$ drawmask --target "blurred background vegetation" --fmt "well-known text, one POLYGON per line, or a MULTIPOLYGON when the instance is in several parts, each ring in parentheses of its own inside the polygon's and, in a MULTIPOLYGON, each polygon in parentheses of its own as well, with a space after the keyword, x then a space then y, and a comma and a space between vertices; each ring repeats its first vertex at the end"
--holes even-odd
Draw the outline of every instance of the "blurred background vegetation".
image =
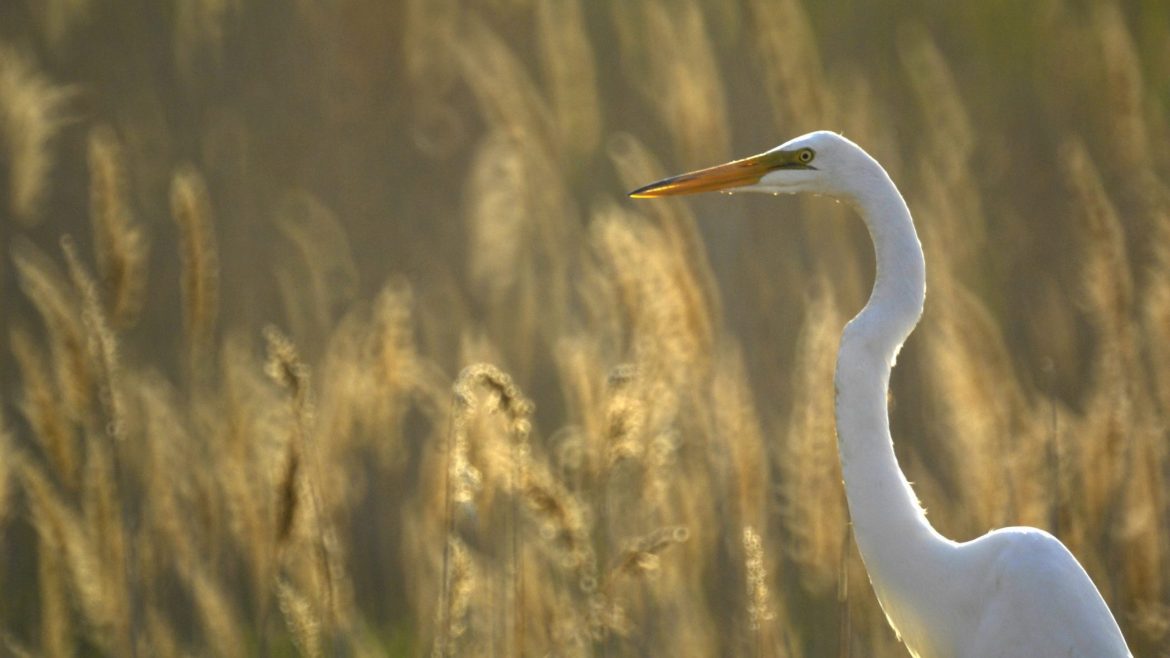
POLYGON ((1170 5, 1156 0, 931 3, 671 0, 13 0, 0 3, 0 541, 0 653, 7 655, 461 655, 905 656, 877 607, 849 535, 833 435, 831 374, 839 329, 867 295, 873 259, 861 222, 829 199, 713 196, 633 204, 624 192, 661 176, 749 155, 816 128, 841 131, 881 160, 907 197, 926 248, 930 290, 923 324, 902 352, 890 399, 898 456, 939 530, 960 541, 1001 525, 1034 524, 1058 534, 1086 566, 1118 617, 1136 656, 1170 656, 1170 455, 1167 451, 1170 371, 1170 5))

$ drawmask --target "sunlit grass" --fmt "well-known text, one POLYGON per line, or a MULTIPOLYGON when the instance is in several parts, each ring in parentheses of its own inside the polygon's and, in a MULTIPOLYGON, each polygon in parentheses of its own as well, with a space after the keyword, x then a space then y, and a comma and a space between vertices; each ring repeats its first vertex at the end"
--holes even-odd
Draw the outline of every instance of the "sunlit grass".
POLYGON ((0 571, 0 653, 19 655, 249 655, 905 656, 877 605, 850 537, 834 437, 832 367, 839 329, 867 292, 872 254, 849 208, 820 199, 702 198, 631 204, 624 192, 660 176, 756 152, 811 128, 841 130, 882 160, 908 198, 924 241, 930 280, 925 316, 895 370, 890 409, 899 458, 939 530, 958 540, 1013 523, 1049 528, 1077 554, 1114 610, 1136 655, 1158 655, 1170 641, 1170 453, 1170 273, 1165 24, 1147 4, 886 8, 879 17, 856 3, 460 0, 281 5, 175 0, 157 7, 57 1, 0 10, 0 190, 0 545, 11 558, 0 571))

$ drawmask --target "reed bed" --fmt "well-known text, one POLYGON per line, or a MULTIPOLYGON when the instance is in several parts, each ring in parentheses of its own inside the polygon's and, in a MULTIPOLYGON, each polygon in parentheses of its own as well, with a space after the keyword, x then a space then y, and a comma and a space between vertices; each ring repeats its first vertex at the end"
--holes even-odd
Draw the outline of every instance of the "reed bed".
POLYGON ((657 177, 761 150, 808 129, 840 129, 885 163, 910 201, 927 253, 930 292, 922 325, 899 357, 890 404, 898 456, 938 529, 960 541, 1001 525, 1034 524, 1060 535, 1100 585, 1137 656, 1170 656, 1170 165, 1166 10, 1151 2, 889 7, 879 16, 850 3, 532 0, 298 3, 133 0, 128 3, 8 3, 0 13, 0 448, 0 654, 20 656, 905 656, 876 603, 851 537, 834 437, 832 372, 839 328, 865 299, 873 265, 866 236, 848 208, 818 199, 701 198, 632 204, 622 194, 657 177))

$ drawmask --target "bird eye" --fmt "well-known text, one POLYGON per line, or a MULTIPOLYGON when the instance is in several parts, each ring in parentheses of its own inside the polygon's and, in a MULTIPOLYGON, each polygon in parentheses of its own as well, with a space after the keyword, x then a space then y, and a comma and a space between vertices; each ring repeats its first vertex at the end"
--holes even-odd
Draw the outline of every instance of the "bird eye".
POLYGON ((800 151, 797 155, 798 160, 802 163, 806 164, 812 161, 814 157, 814 153, 811 149, 807 149, 807 148, 800 151))

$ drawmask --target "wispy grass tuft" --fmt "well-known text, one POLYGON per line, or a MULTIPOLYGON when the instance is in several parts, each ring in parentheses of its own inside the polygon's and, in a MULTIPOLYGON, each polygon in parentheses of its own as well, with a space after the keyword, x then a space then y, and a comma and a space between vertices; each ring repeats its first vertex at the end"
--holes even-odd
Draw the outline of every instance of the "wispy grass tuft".
POLYGON ((181 241, 183 318, 188 355, 187 366, 193 377, 199 375, 207 366, 206 360, 210 353, 218 311, 219 295, 218 284, 219 270, 218 253, 208 191, 201 175, 194 168, 186 167, 177 170, 172 178, 170 196, 172 217, 180 229, 181 241))
POLYGON ((75 93, 67 87, 58 86, 37 70, 35 64, 22 52, 6 44, 0 44, 0 144, 7 162, 8 212, 27 226, 38 221, 41 203, 49 178, 53 162, 50 143, 63 124, 65 106, 75 93))
POLYGON ((91 131, 88 144, 88 155, 90 175, 90 212, 98 270, 103 284, 108 313, 116 326, 126 327, 134 324, 141 310, 145 293, 149 247, 144 230, 133 218, 130 211, 121 145, 113 131, 107 127, 99 127, 91 131))
POLYGON ((848 520, 843 489, 836 485, 842 481, 834 438, 833 409, 835 394, 833 387, 834 349, 843 320, 832 292, 821 285, 810 302, 796 349, 798 360, 793 374, 798 397, 794 400, 785 451, 778 466, 784 471, 783 508, 791 538, 787 543, 787 552, 799 567, 801 582, 812 592, 823 595, 836 585, 841 556, 846 549, 843 539, 848 520))

